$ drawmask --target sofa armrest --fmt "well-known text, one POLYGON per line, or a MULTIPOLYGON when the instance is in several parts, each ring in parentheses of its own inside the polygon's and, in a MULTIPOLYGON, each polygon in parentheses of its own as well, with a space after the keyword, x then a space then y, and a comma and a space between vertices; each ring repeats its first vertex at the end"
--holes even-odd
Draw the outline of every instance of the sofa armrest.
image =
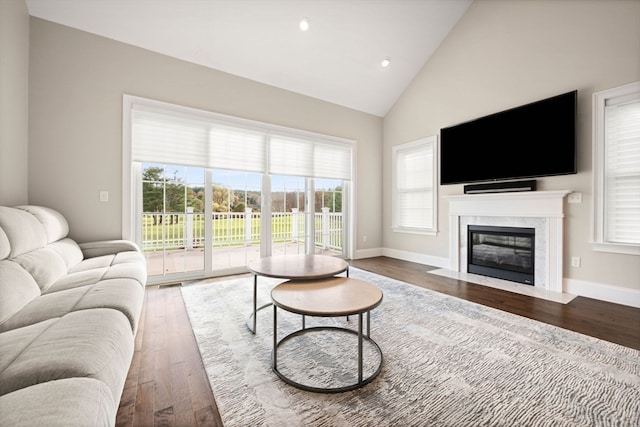
POLYGON ((99 256, 116 254, 120 252, 131 251, 141 252, 139 248, 134 242, 126 240, 106 240, 104 241, 100 241, 81 243, 79 245, 83 253, 84 258, 91 258, 99 256))

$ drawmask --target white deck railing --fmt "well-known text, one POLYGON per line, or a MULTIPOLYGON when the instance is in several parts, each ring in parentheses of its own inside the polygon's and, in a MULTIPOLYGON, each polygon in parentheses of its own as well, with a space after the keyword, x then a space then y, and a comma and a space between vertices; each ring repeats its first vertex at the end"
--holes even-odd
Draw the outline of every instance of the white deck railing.
MULTIPOLYGON (((177 249, 194 249, 203 248, 205 243, 205 214, 189 212, 185 213, 142 213, 142 251, 149 252, 177 249)), ((259 245, 261 232, 261 213, 248 210, 244 212, 212 213, 212 247, 241 246, 259 245)), ((336 251, 342 251, 343 217, 342 213, 330 213, 327 208, 323 208, 323 212, 314 214, 315 229, 314 244, 319 247, 336 251)), ((294 209, 294 212, 282 213, 271 213, 271 234, 273 243, 300 242, 305 240, 305 225, 308 215, 294 209)))

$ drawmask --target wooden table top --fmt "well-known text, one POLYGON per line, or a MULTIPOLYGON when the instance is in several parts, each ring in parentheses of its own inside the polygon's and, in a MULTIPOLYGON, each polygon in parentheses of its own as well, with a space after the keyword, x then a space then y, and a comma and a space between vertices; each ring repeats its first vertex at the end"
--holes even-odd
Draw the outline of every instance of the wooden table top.
POLYGON ((382 291, 374 285, 361 280, 343 277, 332 277, 334 278, 311 280, 291 280, 278 285, 271 292, 273 303, 277 306, 290 312, 305 315, 327 317, 352 315, 366 312, 376 307, 382 302, 383 296, 382 291))
POLYGON ((314 279, 330 277, 348 270, 349 265, 345 260, 335 257, 323 255, 278 255, 276 256, 266 257, 250 262, 247 267, 252 272, 258 275, 269 277, 301 280, 304 279, 314 279))

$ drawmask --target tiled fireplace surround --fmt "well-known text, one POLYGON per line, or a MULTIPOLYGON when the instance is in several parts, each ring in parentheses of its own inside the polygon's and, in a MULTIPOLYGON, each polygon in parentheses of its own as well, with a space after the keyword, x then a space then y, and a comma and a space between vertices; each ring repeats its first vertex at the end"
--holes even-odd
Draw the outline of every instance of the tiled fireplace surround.
POLYGON ((467 273, 467 225, 480 225, 535 228, 535 263, 534 284, 536 288, 554 292, 563 292, 563 232, 564 198, 570 191, 530 191, 520 192, 481 194, 469 194, 447 197, 449 202, 450 250, 451 271, 467 273))

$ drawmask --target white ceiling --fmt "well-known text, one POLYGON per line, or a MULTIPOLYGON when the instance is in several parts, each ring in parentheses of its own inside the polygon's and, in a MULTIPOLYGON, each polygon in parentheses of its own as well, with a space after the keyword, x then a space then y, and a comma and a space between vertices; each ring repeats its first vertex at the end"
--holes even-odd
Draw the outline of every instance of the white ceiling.
POLYGON ((466 10, 473 0, 26 0, 30 15, 267 84, 379 116, 385 115, 466 10), (303 33, 297 25, 304 16, 310 20, 310 29, 303 33), (382 68, 380 63, 384 57, 391 57, 390 67, 382 68))

